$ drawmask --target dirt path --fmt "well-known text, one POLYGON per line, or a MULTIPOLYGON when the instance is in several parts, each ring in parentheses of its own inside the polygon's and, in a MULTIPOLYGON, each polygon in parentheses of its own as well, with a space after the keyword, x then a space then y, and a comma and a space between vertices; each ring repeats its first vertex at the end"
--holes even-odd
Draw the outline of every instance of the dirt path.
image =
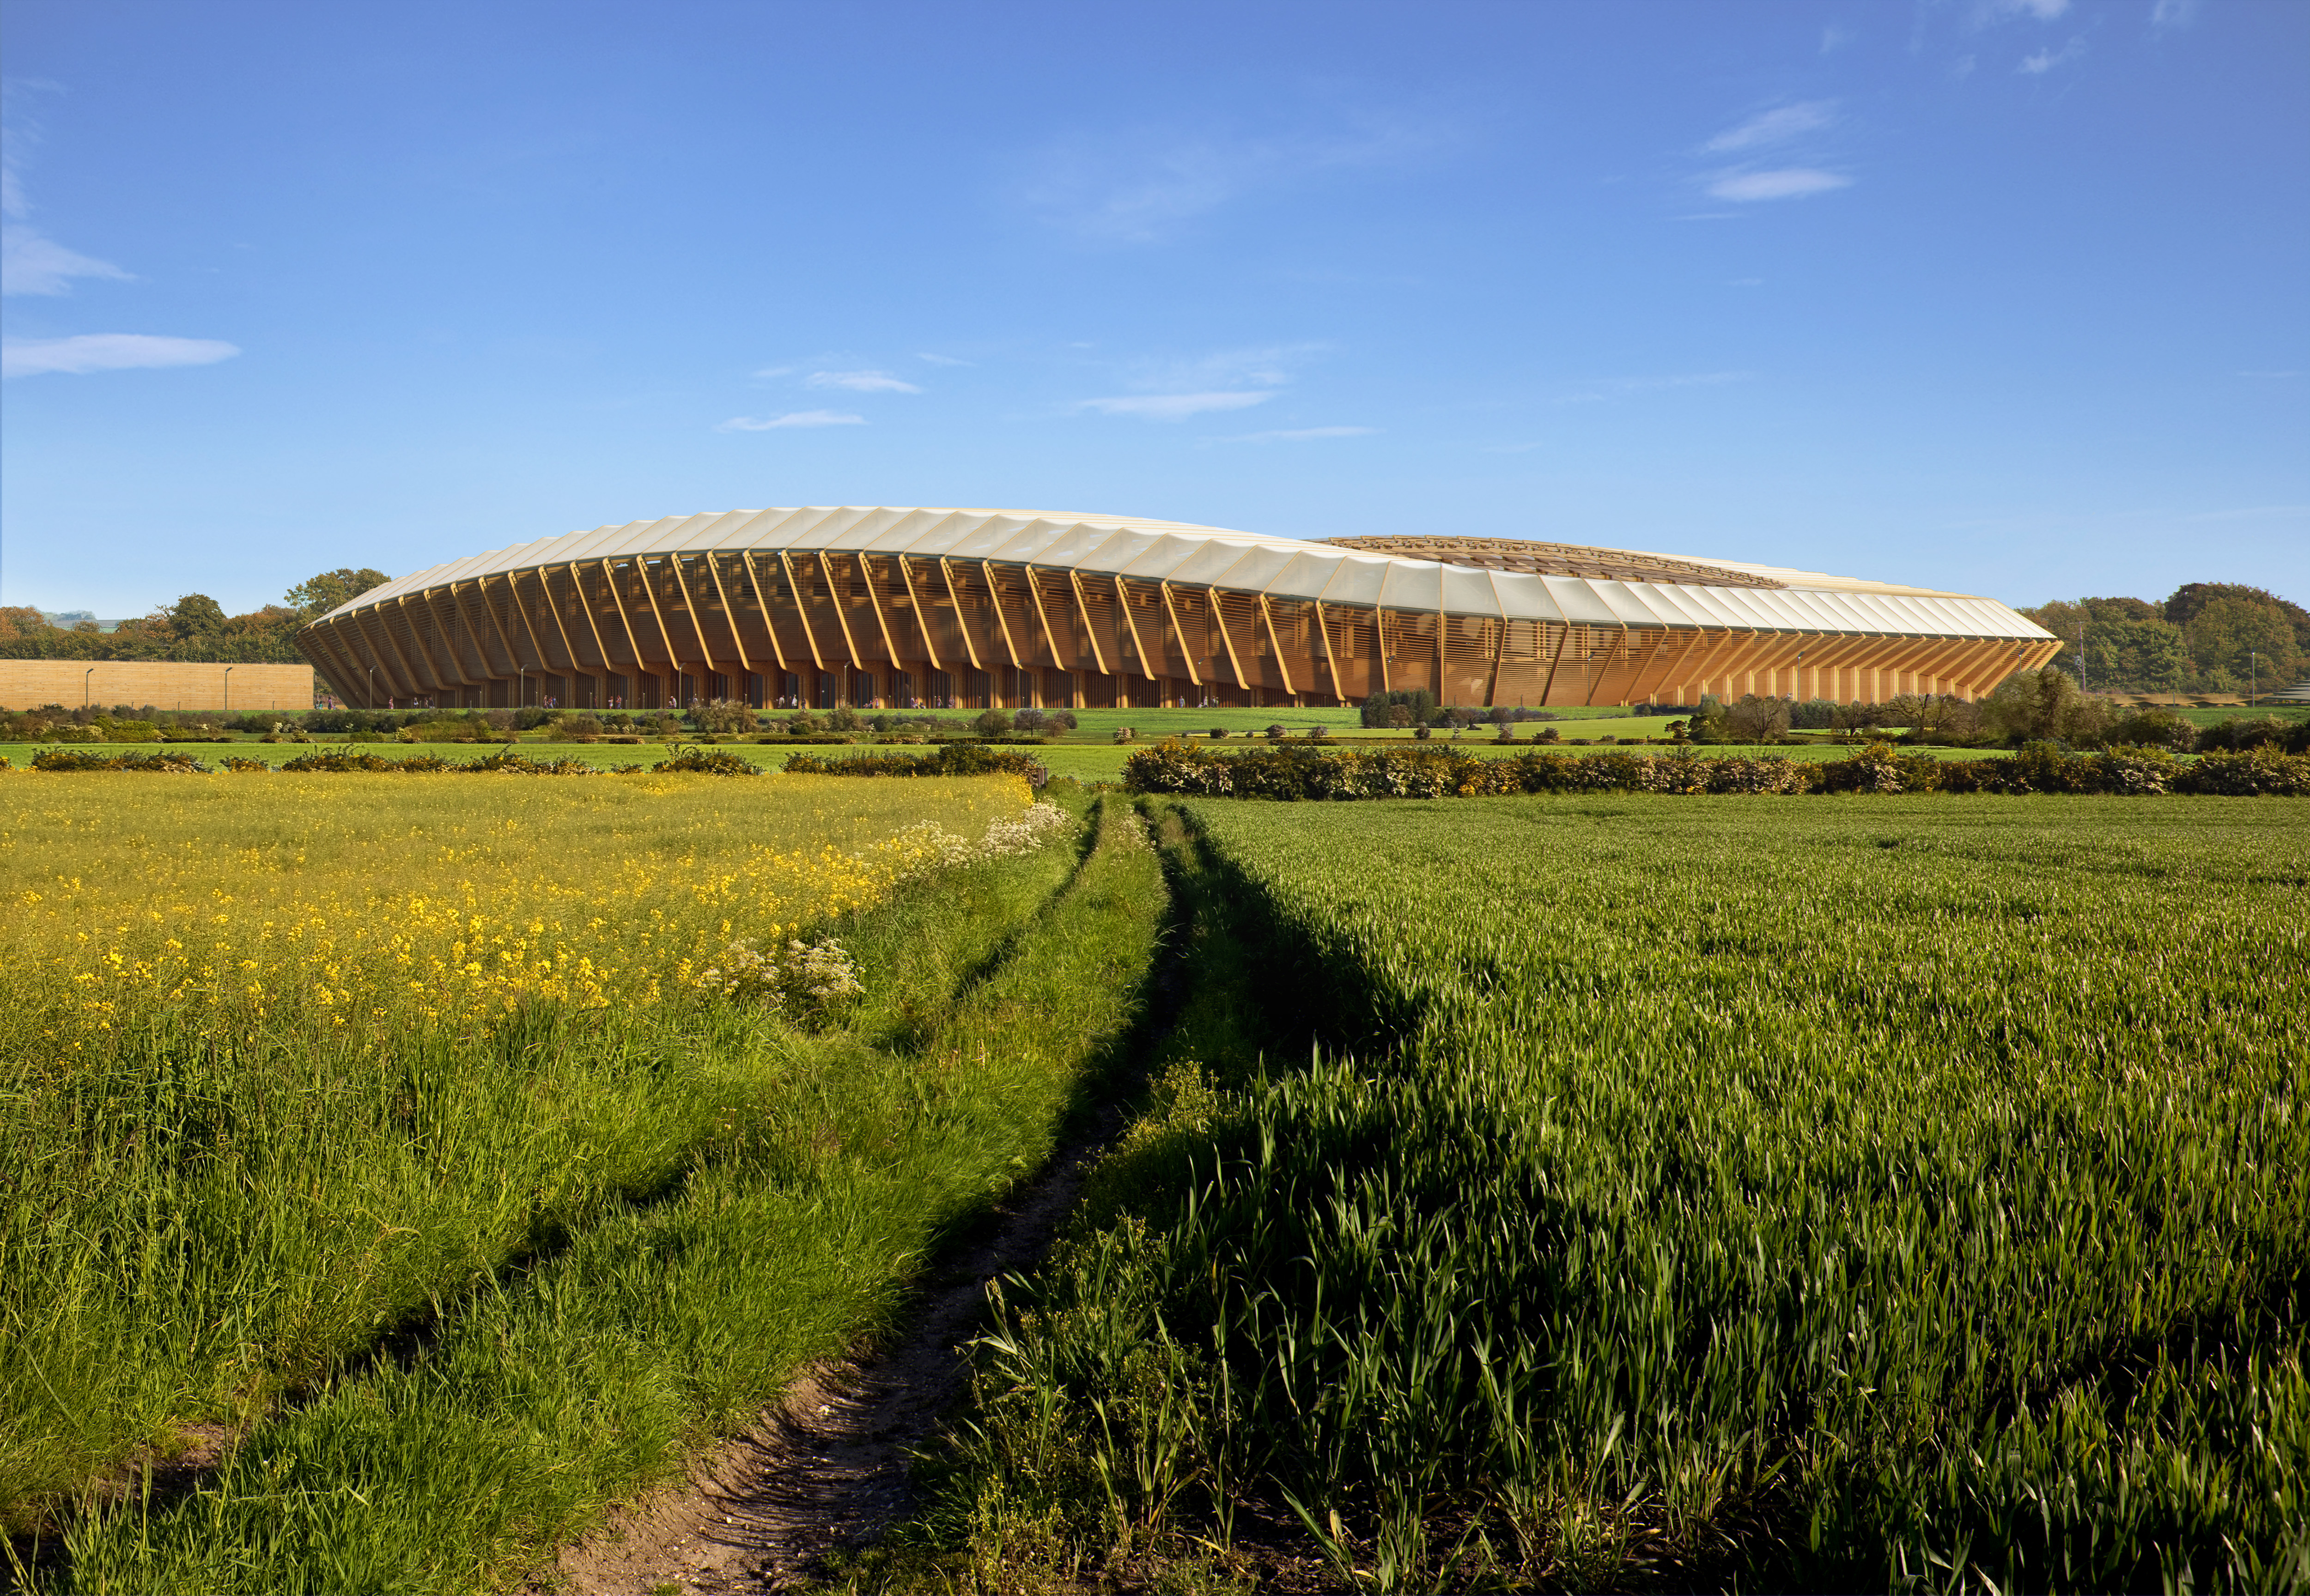
POLYGON ((1110 1108, 1090 1135, 1066 1146, 1041 1175, 997 1210, 990 1231, 959 1255, 944 1260, 915 1295, 903 1339, 880 1357, 812 1367, 758 1426, 695 1459, 686 1482, 662 1489, 619 1511, 603 1531, 563 1550, 556 1564, 560 1587, 584 1596, 780 1591, 807 1583, 812 1563, 830 1550, 865 1545, 910 1506, 909 1454, 928 1440, 937 1421, 964 1392, 965 1371, 960 1346, 979 1325, 988 1280, 1035 1263, 1075 1202, 1086 1168, 1120 1126, 1120 1115, 1110 1108))

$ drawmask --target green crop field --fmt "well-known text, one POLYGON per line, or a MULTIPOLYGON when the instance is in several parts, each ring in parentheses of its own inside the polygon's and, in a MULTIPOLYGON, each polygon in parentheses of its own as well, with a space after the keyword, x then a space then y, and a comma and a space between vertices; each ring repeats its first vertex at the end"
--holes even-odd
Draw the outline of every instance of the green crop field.
POLYGON ((1339 1589, 1661 1588, 2280 1591, 2310 1588, 2310 801, 1891 798, 1783 804, 1563 797, 1312 806, 1203 801, 1153 805, 1196 912, 1197 992, 1148 1111, 1111 1161, 1076 1234, 1033 1280, 1016 1284, 980 1357, 977 1408, 916 1550, 875 1575, 889 1591, 941 1573, 1071 1568, 1177 1589, 1255 1585, 1277 1545, 1315 1545, 1339 1589))
POLYGON ((0 1490, 11 1585, 60 1592, 469 1591, 517 1586, 615 1501, 678 1470, 690 1447, 754 1418, 800 1368, 888 1325, 917 1262, 1044 1161, 1073 1101, 1132 1023, 1166 900, 1154 856, 1119 808, 1032 811, 1020 778, 920 779, 40 774, 0 772, 0 1490))

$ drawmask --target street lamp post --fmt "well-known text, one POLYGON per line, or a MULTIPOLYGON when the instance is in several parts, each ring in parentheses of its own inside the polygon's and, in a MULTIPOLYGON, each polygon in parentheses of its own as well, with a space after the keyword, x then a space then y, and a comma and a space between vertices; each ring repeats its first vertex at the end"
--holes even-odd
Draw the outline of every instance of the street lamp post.
POLYGON ((2254 707, 2258 692, 2258 651, 2250 650, 2250 677, 2249 708, 2254 707))
POLYGON ((222 713, 230 715, 230 676, 235 666, 226 665, 222 681, 222 713))
POLYGON ((83 708, 89 707, 91 694, 91 681, 95 666, 91 666, 84 672, 83 695, 83 708))

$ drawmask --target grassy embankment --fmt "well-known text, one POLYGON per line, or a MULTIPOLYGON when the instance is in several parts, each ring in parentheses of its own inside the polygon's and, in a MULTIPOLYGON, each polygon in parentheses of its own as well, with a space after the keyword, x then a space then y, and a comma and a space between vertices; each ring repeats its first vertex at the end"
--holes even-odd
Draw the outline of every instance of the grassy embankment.
POLYGON ((1176 805, 1203 841, 1179 850, 1225 983, 1065 1243, 980 1349, 979 1405, 943 1498, 908 1548, 868 1566, 858 1583, 893 1591, 936 1575, 977 1589, 1053 1587, 1081 1573, 1232 1589, 1281 1539, 1319 1549, 1342 1583, 1395 1589, 1706 1587, 2281 1590, 2310 1586, 2310 802, 1873 799, 1763 808, 1628 799, 1495 799, 1382 806, 1176 805))
POLYGON ((1015 780, 926 783, 193 778, 160 782, 85 776, 0 784, 12 980, 4 1159, 24 1175, 0 1212, 0 1494, 17 1529, 56 1520, 61 1498, 219 1426, 228 1439, 221 1468, 187 1497, 86 1502, 39 1583, 66 1590, 475 1590, 502 1581, 777 1392, 795 1367, 883 1323, 913 1260, 1045 1158, 1071 1101, 1133 1013, 1162 898, 1145 848, 1052 846, 905 882, 878 844, 911 820, 973 833, 1025 802, 1015 780), (683 985, 680 973, 739 934, 831 928, 856 959, 865 992, 828 1020, 802 1024, 683 985), (206 985, 169 945, 229 973, 206 985))

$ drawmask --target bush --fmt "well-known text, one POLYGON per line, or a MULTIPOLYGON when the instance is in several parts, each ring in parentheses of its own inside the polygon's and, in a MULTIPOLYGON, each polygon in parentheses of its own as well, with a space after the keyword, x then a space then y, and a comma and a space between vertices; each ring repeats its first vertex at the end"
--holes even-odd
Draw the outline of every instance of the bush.
POLYGON ((798 753, 789 756, 783 768, 786 774, 875 776, 959 776, 1001 774, 1021 776, 1038 790, 1050 781, 1047 767, 1029 754, 974 743, 949 742, 925 755, 873 752, 829 756, 798 753))
POLYGON ((2275 745, 2265 743, 2243 752, 2207 754, 2187 768, 2175 784, 2175 791, 2223 796, 2310 796, 2310 755, 2284 753, 2275 745))
POLYGON ((2303 737, 2310 732, 2310 721, 2292 723, 2272 716, 2252 718, 2236 716, 2197 732, 2196 745, 2201 751, 2240 751, 2263 746, 2277 747, 2287 752, 2304 752, 2303 737))
POLYGON ((717 749, 681 747, 672 755, 651 768, 654 771, 664 773, 693 773, 731 776, 751 776, 760 774, 760 768, 740 756, 717 749))
POLYGON ((1002 709, 990 707, 978 715, 969 724, 971 730, 981 737, 995 737, 1004 735, 1012 731, 1014 724, 1012 716, 1002 709))
POLYGON ((718 698, 693 707, 690 716, 699 731, 709 733, 749 733, 758 729, 758 717, 751 707, 742 702, 727 698, 718 698))
POLYGON ((1688 747, 1660 755, 1616 752, 1589 756, 1536 751, 1489 759, 1445 748, 1394 747, 1332 754, 1293 744, 1227 755, 1175 739, 1133 752, 1125 761, 1125 785, 1137 792, 1297 801, 1587 792, 1654 792, 1687 794, 1910 794, 1926 793, 2273 795, 2310 794, 2310 757, 2288 755, 2270 747, 2185 763, 2167 750, 2128 746, 2094 753, 2073 753, 2050 742, 2032 743, 2010 758, 1943 762, 1877 742, 1843 760, 1812 763, 1775 756, 1704 756, 1688 747))
POLYGON ((2141 708, 2121 718, 2110 726, 2107 735, 2110 744, 2163 748, 2186 754, 2199 744, 2198 729, 2178 711, 2160 707, 2141 708))
POLYGON ((204 773, 211 768, 188 754, 172 751, 103 755, 75 752, 60 749, 41 749, 32 757, 31 769, 56 772, 96 771, 135 771, 165 773, 204 773))

